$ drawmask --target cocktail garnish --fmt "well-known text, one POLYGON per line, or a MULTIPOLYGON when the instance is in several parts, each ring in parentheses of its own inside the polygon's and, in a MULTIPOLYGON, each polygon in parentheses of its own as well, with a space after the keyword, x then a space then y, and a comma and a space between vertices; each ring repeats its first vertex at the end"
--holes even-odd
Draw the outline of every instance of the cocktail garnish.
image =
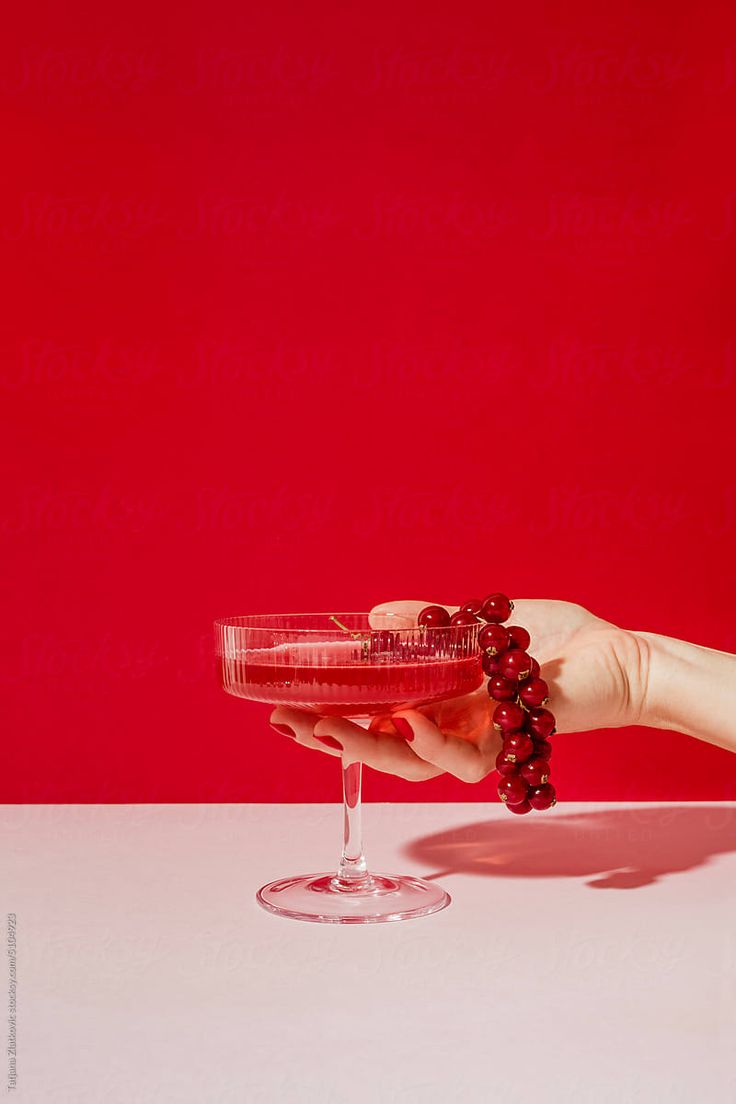
POLYGON ((361 632, 353 632, 334 615, 330 615, 329 620, 333 621, 339 628, 350 635, 352 639, 361 639, 363 635, 361 632))
POLYGON ((537 810, 544 810, 556 804, 556 788, 549 782, 551 745, 548 738, 555 733, 555 717, 546 707, 549 689, 547 682, 541 678, 539 663, 526 652, 531 640, 529 632, 519 625, 504 627, 513 609, 513 604, 504 594, 494 593, 484 600, 471 599, 452 615, 443 607, 435 605, 425 607, 418 615, 418 627, 439 628, 485 622, 478 635, 484 673, 489 676, 487 690, 492 700, 497 702, 492 717, 493 726, 503 737, 503 747, 496 760, 496 768, 501 777, 497 793, 511 812, 521 815, 537 810))

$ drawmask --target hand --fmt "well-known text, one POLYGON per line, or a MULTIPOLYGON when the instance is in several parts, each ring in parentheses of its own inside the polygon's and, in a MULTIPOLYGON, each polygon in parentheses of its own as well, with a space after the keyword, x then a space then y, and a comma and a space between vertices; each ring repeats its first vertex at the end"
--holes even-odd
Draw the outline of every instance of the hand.
MULTIPOLYGON (((529 630, 532 640, 530 650, 541 666, 541 674, 550 686, 551 707, 556 717, 558 733, 637 724, 640 718, 646 688, 647 650, 642 638, 601 619, 576 604, 555 600, 517 600, 509 624, 521 624, 529 630)), ((496 703, 489 698, 484 684, 476 693, 374 719, 368 732, 345 719, 328 717, 318 719, 312 714, 280 706, 270 715, 272 724, 291 727, 299 743, 350 762, 360 761, 376 769, 411 780, 424 780, 447 772, 467 782, 479 781, 492 770, 502 742, 490 722, 496 703), (402 738, 404 725, 394 723, 394 718, 407 722, 413 739, 402 738)), ((380 604, 371 612, 371 626, 379 628, 395 625, 399 617, 404 625, 413 625, 420 610, 431 602, 407 601, 380 604)))

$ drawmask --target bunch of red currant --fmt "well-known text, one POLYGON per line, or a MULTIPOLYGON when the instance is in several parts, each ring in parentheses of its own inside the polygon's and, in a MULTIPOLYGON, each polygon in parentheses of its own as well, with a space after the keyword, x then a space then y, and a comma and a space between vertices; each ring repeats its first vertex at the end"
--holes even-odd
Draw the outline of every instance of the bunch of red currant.
POLYGON ((556 789, 549 783, 551 747, 549 737, 555 733, 555 717, 545 706, 548 700, 548 685, 540 676, 539 663, 528 654, 531 634, 520 626, 504 627, 513 609, 513 604, 504 594, 495 593, 482 600, 469 600, 452 617, 443 606, 427 606, 419 613, 419 626, 440 627, 451 625, 469 625, 485 622, 479 633, 483 669, 488 678, 487 690, 491 698, 498 703, 493 714, 493 726, 503 735, 503 747, 496 759, 496 768, 501 777, 497 793, 512 813, 523 815, 534 809, 543 810, 556 804, 556 789))

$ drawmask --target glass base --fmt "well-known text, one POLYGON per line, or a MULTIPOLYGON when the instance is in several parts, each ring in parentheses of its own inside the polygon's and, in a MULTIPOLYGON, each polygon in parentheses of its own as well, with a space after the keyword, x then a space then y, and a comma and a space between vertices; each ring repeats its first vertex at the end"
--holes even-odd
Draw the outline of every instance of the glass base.
POLYGON ((282 879, 265 885, 256 894, 259 904, 268 911, 284 917, 305 921, 329 923, 375 923, 396 921, 429 915, 446 907, 452 898, 439 886, 416 877, 373 874, 353 884, 341 883, 334 874, 327 873, 282 879))

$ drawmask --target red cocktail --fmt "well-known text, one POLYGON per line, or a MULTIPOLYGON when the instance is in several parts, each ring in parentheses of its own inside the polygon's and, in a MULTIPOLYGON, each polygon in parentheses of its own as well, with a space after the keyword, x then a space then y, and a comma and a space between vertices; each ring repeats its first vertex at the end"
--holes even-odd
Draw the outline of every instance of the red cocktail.
POLYGON ((318 665, 313 662, 312 650, 309 645, 297 644, 287 648, 253 649, 236 659, 220 658, 220 676, 224 689, 233 695, 261 702, 286 704, 323 715, 336 715, 354 718, 375 715, 437 701, 471 692, 479 686, 482 678, 478 654, 457 659, 429 658, 377 662, 363 661, 352 644, 335 643, 321 653, 318 665))
MULTIPOLYGON (((226 618, 216 623, 217 659, 222 686, 229 694, 255 701, 285 705, 322 715, 344 716, 367 728, 371 717, 471 693, 481 684, 483 678, 477 639, 478 625, 418 628, 401 619, 382 616, 380 625, 371 625, 368 614, 293 614, 226 618)), ((322 874, 283 879, 263 887, 256 896, 265 909, 293 918, 319 921, 359 923, 404 919, 437 911, 449 904, 449 897, 439 886, 414 877, 368 874, 362 850, 360 823, 361 763, 343 761, 345 825, 343 856, 336 875, 322 874)))

